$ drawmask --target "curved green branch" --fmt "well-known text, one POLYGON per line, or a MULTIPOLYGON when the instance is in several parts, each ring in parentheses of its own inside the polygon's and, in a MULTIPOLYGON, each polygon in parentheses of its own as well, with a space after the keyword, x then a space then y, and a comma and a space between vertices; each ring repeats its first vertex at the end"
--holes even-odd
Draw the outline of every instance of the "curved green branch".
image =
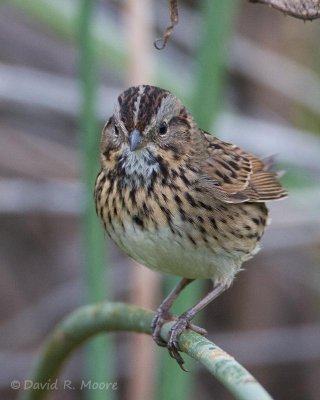
MULTIPOLYGON (((88 339, 98 334, 114 331, 128 331, 151 334, 150 326, 153 313, 134 306, 121 303, 100 303, 81 307, 63 320, 57 327, 45 343, 31 380, 38 385, 53 381, 58 375, 64 362, 74 349, 81 345, 88 339)), ((181 335, 179 342, 182 351, 201 363, 233 394, 235 399, 244 400, 273 400, 251 374, 229 355, 213 343, 197 333, 188 330, 181 335)), ((48 391, 47 386, 42 389, 32 389, 21 392, 20 400, 37 400, 44 399, 48 391)), ((166 339, 173 322, 169 322, 163 326, 161 334, 166 339)))

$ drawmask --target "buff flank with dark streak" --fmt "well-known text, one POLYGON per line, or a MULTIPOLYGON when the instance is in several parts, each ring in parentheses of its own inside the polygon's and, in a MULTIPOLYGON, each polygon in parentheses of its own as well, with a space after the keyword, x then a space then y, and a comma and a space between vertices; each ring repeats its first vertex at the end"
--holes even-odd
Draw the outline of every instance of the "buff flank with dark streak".
POLYGON ((179 353, 178 337, 187 326, 203 334, 204 330, 191 324, 193 316, 222 292, 229 287, 243 262, 251 258, 259 249, 259 243, 268 220, 268 211, 264 202, 287 197, 274 172, 270 171, 270 164, 235 146, 217 139, 198 128, 193 118, 180 101, 167 90, 146 85, 128 88, 118 98, 113 115, 103 129, 101 143, 101 170, 97 177, 95 191, 96 209, 108 234, 123 251, 138 262, 157 271, 174 274, 183 278, 179 284, 160 306, 152 325, 154 340, 160 345, 168 347, 170 354, 183 366, 183 359, 179 353), (179 292, 192 281, 200 278, 210 278, 213 282, 213 289, 193 307, 178 317, 170 333, 168 343, 164 342, 160 336, 162 323, 173 318, 168 311, 179 292))

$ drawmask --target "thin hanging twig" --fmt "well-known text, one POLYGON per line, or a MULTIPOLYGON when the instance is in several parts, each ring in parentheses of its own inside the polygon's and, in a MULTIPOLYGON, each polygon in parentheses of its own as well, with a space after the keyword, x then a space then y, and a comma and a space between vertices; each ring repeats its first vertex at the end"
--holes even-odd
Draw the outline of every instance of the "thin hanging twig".
POLYGON ((155 45, 156 49, 160 50, 164 49, 170 37, 175 26, 178 22, 178 0, 169 0, 170 13, 170 17, 171 25, 168 26, 165 30, 162 36, 162 38, 158 39, 154 42, 154 47, 155 45))
POLYGON ((249 2, 266 4, 272 7, 285 13, 286 14, 299 19, 306 20, 312 20, 320 17, 320 0, 249 0, 249 2))

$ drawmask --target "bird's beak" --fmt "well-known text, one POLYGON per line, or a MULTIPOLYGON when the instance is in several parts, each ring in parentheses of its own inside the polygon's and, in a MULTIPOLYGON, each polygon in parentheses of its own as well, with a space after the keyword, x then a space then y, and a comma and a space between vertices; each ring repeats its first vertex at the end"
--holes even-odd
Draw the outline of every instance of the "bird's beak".
POLYGON ((142 142, 143 138, 142 134, 141 133, 138 129, 134 129, 131 133, 129 137, 130 149, 131 151, 135 151, 138 147, 141 142, 142 142))

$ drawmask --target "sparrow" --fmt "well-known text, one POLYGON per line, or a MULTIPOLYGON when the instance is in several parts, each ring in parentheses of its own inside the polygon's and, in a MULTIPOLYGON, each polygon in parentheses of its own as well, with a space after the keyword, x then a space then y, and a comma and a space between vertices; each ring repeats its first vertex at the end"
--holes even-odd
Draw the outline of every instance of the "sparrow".
POLYGON ((277 173, 272 171, 270 159, 263 160, 233 144, 222 141, 199 128, 193 117, 180 100, 168 91, 154 86, 140 85, 129 88, 120 94, 115 104, 113 113, 104 126, 101 139, 101 169, 97 176, 94 194, 96 210, 110 238, 131 258, 153 270, 179 276, 181 280, 159 307, 152 322, 152 337, 158 345, 167 347, 171 356, 183 367, 184 361, 179 352, 178 337, 187 327, 205 335, 205 330, 190 323, 195 315, 230 286, 243 263, 256 254, 260 248, 259 243, 268 222, 268 212, 265 202, 284 198, 288 195, 279 182, 277 173), (170 309, 175 299, 184 288, 196 279, 211 279, 213 288, 197 303, 176 318, 171 316, 170 309), (166 343, 160 335, 162 325, 171 319, 175 320, 166 343))

